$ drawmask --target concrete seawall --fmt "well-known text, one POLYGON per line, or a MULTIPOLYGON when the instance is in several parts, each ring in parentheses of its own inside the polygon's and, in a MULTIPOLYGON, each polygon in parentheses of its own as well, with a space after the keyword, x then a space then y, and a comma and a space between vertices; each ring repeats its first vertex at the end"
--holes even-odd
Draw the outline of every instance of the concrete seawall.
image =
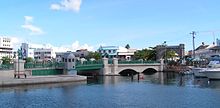
POLYGON ((58 75, 42 76, 27 76, 26 80, 22 75, 20 79, 14 78, 14 71, 12 70, 8 70, 6 71, 0 71, 0 87, 9 86, 27 85, 39 84, 43 84, 58 83, 68 82, 72 82, 87 81, 87 77, 86 76, 72 75, 58 75))

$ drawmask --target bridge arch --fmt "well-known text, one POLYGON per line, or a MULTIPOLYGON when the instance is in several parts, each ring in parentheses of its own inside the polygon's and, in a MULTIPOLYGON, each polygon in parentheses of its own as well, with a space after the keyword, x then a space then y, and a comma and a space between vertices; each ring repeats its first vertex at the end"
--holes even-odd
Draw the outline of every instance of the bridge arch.
POLYGON ((153 68, 149 68, 145 69, 142 73, 147 75, 151 75, 157 72, 157 70, 153 68))
POLYGON ((133 75, 131 74, 136 75, 138 72, 132 69, 125 69, 119 72, 119 74, 123 76, 130 76, 133 75))

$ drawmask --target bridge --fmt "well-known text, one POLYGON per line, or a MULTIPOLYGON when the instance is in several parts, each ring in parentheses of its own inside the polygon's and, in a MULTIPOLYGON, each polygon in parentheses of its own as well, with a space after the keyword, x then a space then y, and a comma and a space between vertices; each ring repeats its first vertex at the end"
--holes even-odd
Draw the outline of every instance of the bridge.
POLYGON ((1 64, 0 67, 0 71, 8 71, 10 73, 14 73, 16 72, 18 74, 24 73, 29 76, 34 76, 51 75, 56 75, 63 74, 63 70, 64 64, 62 63, 51 63, 53 62, 49 63, 24 63, 24 61, 23 60, 19 60, 19 64, 17 60, 16 60, 14 64, 1 64))
POLYGON ((117 58, 113 58, 113 60, 111 61, 108 60, 108 58, 103 58, 102 61, 86 61, 81 63, 77 63, 76 66, 76 70, 79 71, 99 70, 101 70, 99 74, 104 75, 125 75, 129 73, 131 74, 140 73, 144 73, 149 74, 153 72, 163 71, 163 65, 164 67, 163 61, 159 62, 153 61, 118 61, 118 59, 117 58))

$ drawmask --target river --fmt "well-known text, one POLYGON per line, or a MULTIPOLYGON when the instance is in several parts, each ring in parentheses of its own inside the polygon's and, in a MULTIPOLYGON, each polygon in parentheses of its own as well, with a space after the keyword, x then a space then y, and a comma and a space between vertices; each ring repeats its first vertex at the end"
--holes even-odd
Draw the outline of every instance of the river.
POLYGON ((210 81, 206 78, 195 78, 191 75, 180 76, 180 75, 173 73, 156 73, 152 75, 142 75, 140 81, 137 80, 137 76, 136 75, 132 81, 131 77, 123 76, 110 76, 89 78, 87 82, 69 83, 38 85, 21 86, 15 87, 10 87, 0 88, 0 107, 3 108, 69 108, 220 108, 220 81, 210 81))

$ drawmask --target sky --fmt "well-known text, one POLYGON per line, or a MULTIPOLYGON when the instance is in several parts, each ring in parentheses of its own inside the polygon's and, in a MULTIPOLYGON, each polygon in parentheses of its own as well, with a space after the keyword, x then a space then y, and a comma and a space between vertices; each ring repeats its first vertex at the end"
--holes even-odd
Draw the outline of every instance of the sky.
POLYGON ((51 47, 56 49, 59 51, 70 50, 74 50, 82 48, 86 48, 90 50, 96 50, 100 45, 123 46, 129 44, 131 48, 137 48, 139 49, 151 47, 161 44, 166 41, 167 45, 177 45, 181 43, 185 44, 185 50, 192 50, 192 36, 189 32, 196 31, 195 42, 197 48, 203 41, 206 44, 212 44, 215 39, 220 37, 220 16, 219 12, 220 8, 220 0, 141 0, 0 0, 0 36, 11 37, 14 45, 16 48, 23 42, 27 42, 33 47, 51 47))

